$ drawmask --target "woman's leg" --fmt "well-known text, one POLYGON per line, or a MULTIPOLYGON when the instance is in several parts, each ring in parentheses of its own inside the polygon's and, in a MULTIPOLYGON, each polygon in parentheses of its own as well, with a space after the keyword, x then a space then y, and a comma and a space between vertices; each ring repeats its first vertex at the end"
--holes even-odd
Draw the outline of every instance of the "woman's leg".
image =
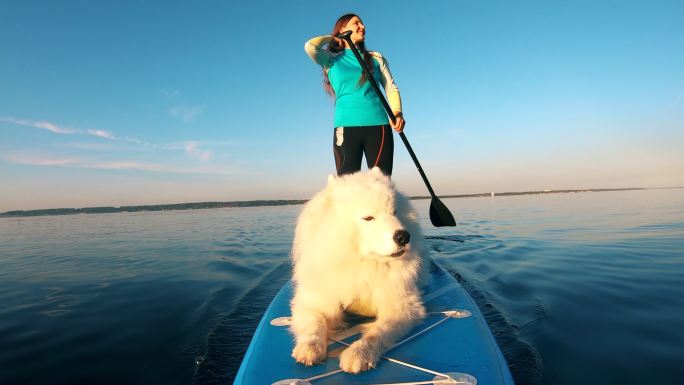
POLYGON ((363 146, 361 133, 364 131, 362 127, 338 127, 334 129, 333 142, 333 150, 337 172, 338 176, 358 172, 361 168, 361 162, 363 154, 363 146))
POLYGON ((381 126, 373 126, 363 127, 366 132, 364 144, 364 149, 366 157, 366 161, 369 169, 376 166, 380 168, 386 175, 391 176, 393 167, 393 134, 390 125, 383 125, 381 126))

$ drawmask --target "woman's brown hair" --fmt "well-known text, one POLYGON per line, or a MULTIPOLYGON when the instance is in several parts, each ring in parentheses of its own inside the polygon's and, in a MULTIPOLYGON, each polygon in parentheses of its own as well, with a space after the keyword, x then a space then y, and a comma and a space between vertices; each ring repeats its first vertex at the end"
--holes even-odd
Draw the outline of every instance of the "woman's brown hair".
MULTIPOLYGON (((358 17, 358 15, 351 13, 342 16, 335 22, 331 36, 337 36, 342 28, 354 17, 358 17)), ((365 40, 356 44, 363 56, 366 67, 372 70, 372 55, 365 49, 365 40)), ((335 94, 329 79, 325 67, 322 72, 323 82, 323 86, 326 93, 334 97, 335 94)), ((332 40, 328 46, 328 51, 335 53, 343 51, 346 47, 342 44, 338 44, 338 40, 332 40)), ((361 76, 357 84, 359 86, 363 84, 366 80, 365 72, 362 71, 361 76)))

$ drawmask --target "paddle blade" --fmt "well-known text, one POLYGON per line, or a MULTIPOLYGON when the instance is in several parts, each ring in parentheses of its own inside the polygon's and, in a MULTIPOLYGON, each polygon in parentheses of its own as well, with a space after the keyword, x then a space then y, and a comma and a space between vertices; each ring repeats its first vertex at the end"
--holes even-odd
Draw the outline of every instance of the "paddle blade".
POLYGON ((456 226, 455 220, 448 208, 435 196, 431 201, 430 210, 430 218, 433 226, 437 227, 452 226, 456 226))

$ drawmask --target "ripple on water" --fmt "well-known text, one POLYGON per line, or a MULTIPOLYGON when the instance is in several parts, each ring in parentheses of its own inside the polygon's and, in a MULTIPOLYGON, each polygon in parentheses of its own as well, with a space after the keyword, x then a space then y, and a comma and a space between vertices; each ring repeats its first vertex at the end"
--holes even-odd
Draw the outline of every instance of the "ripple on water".
MULTIPOLYGON (((0 219, 0 384, 135 383, 155 384, 230 383, 262 312, 289 275, 288 257, 294 222, 301 207, 285 207, 0 219)), ((508 361, 517 384, 546 385, 644 383, 676 384, 684 377, 684 296, 681 289, 684 272, 684 189, 443 200, 457 217, 457 228, 432 228, 427 218, 422 219, 427 246, 438 263, 456 273, 483 312, 508 361)), ((429 201, 413 201, 420 213, 427 213, 429 201)))
MULTIPOLYGON (((488 298, 486 293, 481 290, 483 286, 467 280, 459 273, 455 271, 450 267, 446 267, 447 271, 451 274, 461 283, 471 296, 484 316, 508 364, 517 385, 535 385, 539 384, 542 372, 542 363, 538 352, 520 336, 521 327, 512 322, 501 312, 496 299, 488 298)), ((543 318, 547 315, 543 305, 536 302, 538 320, 543 318)))

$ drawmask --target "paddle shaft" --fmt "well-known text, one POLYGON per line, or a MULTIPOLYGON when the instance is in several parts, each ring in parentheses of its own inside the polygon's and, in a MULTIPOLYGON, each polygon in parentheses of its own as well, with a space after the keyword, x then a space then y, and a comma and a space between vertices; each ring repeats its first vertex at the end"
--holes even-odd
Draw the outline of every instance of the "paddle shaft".
MULTIPOLYGON (((372 74, 367 67, 355 44, 352 41, 350 37, 350 33, 344 33, 336 36, 343 39, 347 42, 356 58, 357 58, 367 79, 378 96, 385 110, 393 123, 397 120, 387 101, 380 89, 372 74)), ((409 153, 421 176, 430 194, 433 198, 437 198, 415 154, 404 133, 400 131, 399 135, 409 153)))

